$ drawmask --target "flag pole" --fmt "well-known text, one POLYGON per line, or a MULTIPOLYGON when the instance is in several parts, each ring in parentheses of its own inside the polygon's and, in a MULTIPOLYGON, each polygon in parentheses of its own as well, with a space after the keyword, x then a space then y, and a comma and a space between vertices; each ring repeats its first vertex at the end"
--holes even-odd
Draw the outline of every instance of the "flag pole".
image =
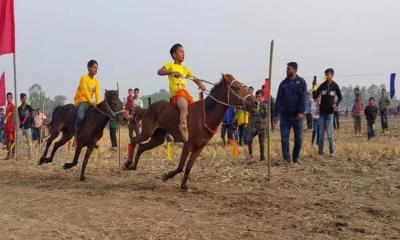
MULTIPOLYGON (((17 104, 17 84, 16 65, 16 55, 14 50, 13 57, 13 63, 14 81, 14 93, 15 107, 14 111, 15 129, 15 156, 16 160, 19 160, 19 153, 18 134, 18 123, 17 104)), ((10 150, 12 151, 12 147, 10 150)))
POLYGON ((271 131, 271 113, 272 115, 271 108, 271 103, 272 97, 271 97, 272 77, 272 68, 273 54, 274 44, 274 40, 272 40, 271 43, 270 47, 269 66, 268 72, 269 84, 269 90, 268 97, 269 95, 268 108, 268 116, 267 133, 267 137, 268 157, 267 155, 268 161, 268 181, 271 181, 271 131))

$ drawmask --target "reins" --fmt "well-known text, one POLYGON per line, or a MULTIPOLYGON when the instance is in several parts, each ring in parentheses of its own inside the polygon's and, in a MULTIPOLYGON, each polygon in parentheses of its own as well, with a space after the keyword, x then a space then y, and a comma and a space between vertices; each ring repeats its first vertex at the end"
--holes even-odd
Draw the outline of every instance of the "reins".
POLYGON ((103 102, 105 105, 106 111, 109 113, 107 113, 103 111, 99 108, 97 106, 93 106, 97 111, 107 117, 108 117, 113 120, 116 120, 116 116, 119 114, 123 113, 125 110, 123 109, 116 112, 115 112, 111 109, 109 105, 106 96, 103 101, 103 102))
MULTIPOLYGON (((211 99, 220 104, 229 107, 242 108, 244 109, 245 102, 248 97, 252 94, 248 94, 243 98, 236 93, 236 92, 232 90, 232 86, 234 82, 238 81, 234 79, 235 80, 232 80, 228 87, 227 102, 227 103, 218 99, 211 94, 211 91, 207 90, 200 90, 200 98, 202 102, 203 121, 203 125, 206 130, 212 134, 214 134, 217 132, 218 128, 213 129, 208 124, 207 125, 205 104, 204 93, 208 95, 211 99), (230 104, 230 93, 232 92, 234 96, 238 98, 241 102, 242 100, 242 105, 234 105, 230 104)), ((198 79, 195 80, 206 83, 211 85, 216 86, 216 84, 209 81, 198 79)), ((187 77, 183 77, 191 81, 195 81, 193 78, 187 77)), ((227 85, 225 81, 224 80, 225 85, 227 85)))

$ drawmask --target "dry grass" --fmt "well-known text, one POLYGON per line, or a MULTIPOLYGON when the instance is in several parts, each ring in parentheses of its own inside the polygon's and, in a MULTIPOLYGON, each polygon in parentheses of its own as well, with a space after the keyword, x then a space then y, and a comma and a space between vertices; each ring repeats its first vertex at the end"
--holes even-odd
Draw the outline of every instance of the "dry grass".
MULTIPOLYGON (((84 183, 78 182, 80 166, 70 171, 62 171, 62 163, 72 160, 72 152, 65 148, 58 153, 54 164, 38 167, 35 159, 26 159, 25 154, 20 161, 0 161, 0 227, 1 239, 295 239, 400 239, 400 137, 399 120, 391 120, 392 131, 388 136, 379 133, 376 139, 367 142, 366 136, 353 137, 350 119, 343 122, 343 127, 335 135, 337 157, 317 159, 317 148, 310 145, 310 132, 305 132, 301 164, 289 167, 272 167, 272 182, 267 181, 267 162, 258 162, 249 165, 242 163, 247 151, 240 147, 240 156, 236 159, 231 156, 230 147, 222 147, 219 137, 215 136, 210 145, 206 147, 193 169, 189 183, 192 191, 187 193, 179 192, 180 175, 166 184, 161 181, 161 173, 176 168, 181 146, 174 143, 174 161, 166 161, 166 147, 160 147, 144 154, 136 172, 119 172, 117 154, 108 151, 109 143, 108 132, 102 140, 98 158, 90 160, 87 174, 88 182, 84 183)), ((272 137, 272 159, 280 159, 280 145, 278 131, 272 137)), ((123 161, 126 155, 127 131, 122 131, 123 161)))

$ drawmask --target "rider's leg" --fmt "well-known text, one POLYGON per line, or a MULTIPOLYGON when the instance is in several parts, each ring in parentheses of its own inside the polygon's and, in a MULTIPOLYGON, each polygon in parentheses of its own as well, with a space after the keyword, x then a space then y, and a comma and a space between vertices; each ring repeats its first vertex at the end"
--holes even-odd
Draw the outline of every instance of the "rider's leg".
POLYGON ((76 145, 77 137, 83 123, 83 120, 85 116, 87 111, 89 108, 89 104, 86 102, 81 102, 77 107, 77 116, 75 126, 75 131, 74 146, 76 145))
POLYGON ((183 139, 184 142, 187 142, 188 140, 187 120, 188 112, 188 104, 186 99, 182 97, 179 97, 177 100, 177 105, 180 111, 180 124, 179 128, 181 132, 183 139))

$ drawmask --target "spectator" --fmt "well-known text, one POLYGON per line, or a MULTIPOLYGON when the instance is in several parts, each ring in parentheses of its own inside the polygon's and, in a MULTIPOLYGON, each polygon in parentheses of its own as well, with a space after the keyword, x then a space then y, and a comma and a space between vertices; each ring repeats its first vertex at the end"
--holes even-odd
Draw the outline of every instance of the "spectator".
POLYGON ((376 106, 374 97, 370 97, 369 99, 369 103, 365 109, 364 112, 366 117, 367 123, 368 140, 369 140, 374 137, 375 137, 375 122, 378 111, 376 106))
POLYGON ((287 63, 287 78, 280 83, 274 109, 274 122, 278 122, 278 116, 280 116, 280 122, 281 140, 283 160, 283 164, 290 164, 292 160, 295 164, 299 161, 302 142, 304 111, 305 113, 305 105, 307 94, 307 85, 303 78, 299 77, 297 74, 298 65, 294 62, 287 63), (290 130, 292 127, 294 131, 294 146, 292 154, 292 159, 289 152, 289 142, 290 130))
POLYGON ((5 119, 6 117, 4 112, 4 108, 0 108, 0 142, 4 144, 6 144, 4 131, 5 127, 5 119))
POLYGON ((34 123, 32 129, 32 140, 35 141, 37 140, 39 144, 40 142, 41 144, 41 128, 44 124, 47 119, 45 115, 42 113, 41 113, 39 108, 38 107, 35 111, 34 118, 34 123))
POLYGON ((388 108, 391 102, 390 101, 387 93, 385 88, 382 88, 381 93, 381 95, 379 99, 379 112, 381 116, 381 119, 382 133, 389 133, 388 128, 388 108))
POLYGON ((254 137, 258 135, 259 140, 260 152, 260 161, 265 160, 265 156, 264 152, 265 146, 265 137, 266 132, 265 130, 267 122, 266 123, 267 117, 267 109, 266 104, 262 101, 263 95, 263 94, 262 90, 258 90, 256 93, 256 98, 258 102, 259 107, 256 109, 252 109, 251 113, 250 111, 251 117, 251 122, 249 125, 248 146, 249 154, 246 160, 250 162, 253 158, 253 151, 252 142, 254 137))
POLYGON ((21 104, 18 108, 18 112, 20 123, 19 127, 23 136, 25 136, 28 144, 28 157, 31 158, 32 154, 32 129, 31 129, 33 125, 33 110, 31 106, 27 104, 27 96, 25 93, 21 93, 20 96, 21 104))
POLYGON ((339 108, 337 106, 338 106, 337 101, 338 97, 337 99, 337 95, 335 98, 335 103, 336 107, 335 107, 334 111, 334 115, 333 124, 334 129, 339 129, 340 127, 340 121, 339 123, 340 115, 339 108))
POLYGON ((254 91, 254 89, 251 85, 248 89, 248 93, 252 95, 253 95, 254 91))
POLYGON ((109 131, 111 143, 111 147, 110 150, 113 151, 117 151, 118 144, 117 141, 117 137, 116 135, 118 126, 116 121, 111 119, 109 122, 109 131))
POLYGON ((354 90, 355 97, 354 102, 353 108, 352 110, 354 118, 354 123, 355 135, 357 136, 361 136, 361 120, 364 108, 363 106, 363 102, 360 90, 358 86, 356 86, 354 90))
POLYGON ((227 135, 229 141, 234 139, 234 128, 235 110, 233 109, 234 108, 229 106, 226 111, 224 117, 222 124, 221 133, 221 137, 223 141, 224 147, 226 144, 225 135, 227 135))
POLYGON ((249 116, 248 112, 247 112, 242 109, 238 109, 237 111, 236 118, 236 124, 238 127, 239 136, 238 137, 239 141, 239 145, 242 146, 247 144, 247 126, 249 122, 249 116))
MULTIPOLYGON (((134 107, 138 107, 143 108, 144 106, 143 102, 139 95, 139 88, 135 88, 134 91, 133 99, 133 103, 134 107)), ((138 136, 140 132, 141 121, 137 122, 136 122, 135 126, 130 126, 133 127, 134 127, 135 135, 136 136, 138 136)), ((130 134, 132 132, 131 128, 130 130, 130 134)))
POLYGON ((312 113, 311 108, 312 102, 311 95, 308 91, 307 95, 306 104, 306 108, 305 112, 306 118, 307 129, 312 129, 312 113))
POLYGON ((325 71, 326 81, 320 85, 314 93, 314 98, 321 94, 320 114, 319 123, 319 154, 323 156, 324 148, 324 136, 326 131, 327 133, 329 144, 330 158, 335 156, 334 150, 333 131, 333 119, 334 111, 338 106, 342 100, 342 96, 339 87, 337 83, 333 81, 334 71, 331 67, 325 71), (335 101, 336 96, 337 98, 336 104, 335 101))
POLYGON ((316 137, 316 143, 320 142, 319 141, 318 135, 319 129, 319 111, 321 100, 321 96, 319 95, 312 103, 312 119, 313 117, 312 126, 312 146, 314 143, 316 137))
POLYGON ((16 137, 15 135, 16 131, 15 126, 16 128, 15 115, 15 106, 13 102, 13 96, 11 92, 10 92, 6 95, 7 99, 6 116, 5 130, 4 130, 7 148, 7 156, 4 160, 8 160, 15 157, 15 141, 16 137))

